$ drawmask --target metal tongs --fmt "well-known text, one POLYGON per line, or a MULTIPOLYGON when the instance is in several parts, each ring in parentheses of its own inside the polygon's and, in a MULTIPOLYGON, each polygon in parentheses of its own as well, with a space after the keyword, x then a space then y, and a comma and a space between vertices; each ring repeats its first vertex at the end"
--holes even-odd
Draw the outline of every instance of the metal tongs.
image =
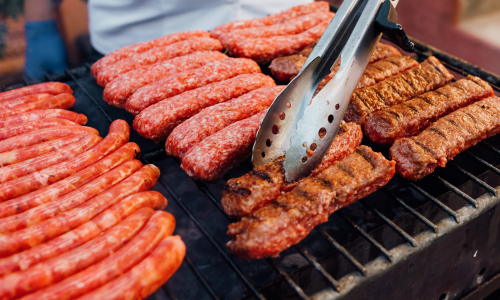
POLYGON ((409 40, 402 28, 397 22, 397 15, 395 8, 399 0, 345 0, 342 4, 305 63, 299 73, 275 99, 262 122, 253 148, 252 159, 254 167, 271 162, 276 158, 285 154, 284 168, 286 181, 290 182, 298 180, 308 175, 317 166, 336 135, 348 106, 350 98, 368 63, 382 34, 386 34, 389 39, 407 52, 413 52, 413 45, 409 40), (331 71, 336 64, 341 56, 340 67, 335 75, 316 96, 312 98, 318 85, 331 71))

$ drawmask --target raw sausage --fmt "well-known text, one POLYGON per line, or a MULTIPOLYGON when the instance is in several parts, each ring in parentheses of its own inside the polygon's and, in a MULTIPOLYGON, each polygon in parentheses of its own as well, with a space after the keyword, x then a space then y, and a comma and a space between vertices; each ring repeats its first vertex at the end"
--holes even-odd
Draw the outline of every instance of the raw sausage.
POLYGON ((76 126, 80 124, 68 120, 52 118, 53 119, 45 119, 38 121, 21 124, 17 126, 10 126, 7 128, 0 129, 0 140, 2 140, 18 135, 28 132, 49 127, 61 125, 59 126, 76 126))
POLYGON ((103 212, 91 220, 72 230, 45 243, 36 245, 32 248, 5 258, 0 258, 0 277, 6 274, 20 270, 25 270, 38 263, 57 256, 83 244, 114 226, 133 213, 141 208, 146 207, 162 210, 167 206, 167 200, 161 193, 154 191, 148 191, 146 192, 140 192, 126 198, 103 212))
POLYGON ((4 118, 19 114, 19 113, 36 110, 43 109, 68 109, 72 108, 75 102, 75 99, 73 95, 66 93, 62 94, 56 95, 43 100, 40 100, 36 102, 29 103, 17 106, 10 110, 3 110, 0 114, 0 118, 4 118))
POLYGON ((204 86, 166 99, 148 107, 135 117, 133 125, 135 130, 143 137, 157 141, 168 136, 173 129, 182 122, 198 113, 204 108, 239 97, 253 90, 263 87, 276 85, 272 78, 261 73, 253 73, 251 74, 243 74, 223 81, 211 83, 204 86))
POLYGON ((0 120, 0 128, 17 125, 22 123, 38 121, 40 120, 53 118, 64 119, 83 125, 87 124, 87 118, 85 115, 76 113, 71 111, 60 109, 48 109, 46 110, 40 110, 32 111, 5 118, 0 120))
POLYGON ((45 93, 38 93, 40 94, 36 94, 28 95, 0 102, 0 111, 5 109, 10 110, 8 109, 13 109, 17 106, 38 101, 45 100, 53 95, 45 93))
POLYGON ((71 88, 66 84, 58 82, 48 82, 29 86, 0 93, 0 102, 28 95, 40 93, 46 93, 55 95, 60 94, 67 93, 72 94, 73 92, 71 88))
POLYGON ((159 176, 159 169, 152 165, 146 165, 134 174, 110 189, 100 194, 91 200, 71 210, 36 225, 5 235, 0 235, 0 257, 4 257, 25 250, 50 240, 75 228, 87 222, 99 214, 126 197, 142 191, 148 190, 154 186, 159 176))
POLYGON ((186 248, 179 235, 165 238, 151 254, 125 274, 101 287, 77 299, 80 300, 103 299, 111 300, 125 300, 144 299, 155 292, 159 288, 175 273, 182 263, 186 252, 186 248))
POLYGON ((103 94, 103 98, 107 103, 117 107, 123 108, 129 96, 133 94, 138 89, 150 83, 183 71, 200 67, 207 63, 228 58, 224 53, 213 51, 199 51, 187 55, 174 58, 163 62, 148 66, 141 67, 132 71, 119 75, 106 85, 103 94))
MULTIPOLYGON (((139 263, 153 251, 162 240, 172 235, 175 225, 175 218, 167 212, 159 211, 153 215, 144 229, 140 232, 129 242, 116 252, 111 254, 101 261, 80 272, 61 281, 27 296, 22 299, 25 300, 34 299, 45 300, 53 299, 55 300, 74 299, 87 293, 101 286, 125 273, 139 263)), ((146 208, 140 209, 145 210, 146 208)))
POLYGON ((205 109, 178 126, 167 139, 165 146, 167 154, 181 158, 194 146, 213 134, 238 121, 248 118, 269 107, 276 97, 283 89, 286 86, 277 86, 273 87, 264 87, 253 91, 238 98, 205 109))
POLYGON ((185 71, 169 77, 160 80, 138 89, 127 101, 126 106, 127 111, 135 115, 150 106, 162 100, 179 94, 214 82, 218 82, 238 75, 250 73, 261 73, 260 67, 253 60, 241 59, 228 59, 215 62, 209 63, 199 68, 185 71))

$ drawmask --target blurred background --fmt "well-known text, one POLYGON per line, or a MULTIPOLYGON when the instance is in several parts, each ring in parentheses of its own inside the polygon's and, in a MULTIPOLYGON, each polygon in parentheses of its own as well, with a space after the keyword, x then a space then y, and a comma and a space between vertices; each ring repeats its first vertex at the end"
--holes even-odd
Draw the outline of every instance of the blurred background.
MULTIPOLYGON (((0 0, 0 86, 16 83, 25 79, 34 79, 42 74, 60 71, 67 67, 76 67, 95 60, 96 53, 92 51, 89 38, 87 3, 82 0, 47 0, 46 8, 51 11, 49 21, 40 6, 42 0, 0 0), (37 47, 37 39, 43 41, 46 31, 57 30, 61 38, 53 43, 59 46, 48 49, 37 47), (46 68, 39 63, 44 55, 56 55, 59 59, 56 67, 46 68), (27 35, 31 44, 27 53, 26 40, 27 35), (25 69, 26 59, 30 65, 36 69, 25 69), (44 29, 40 29, 41 22, 44 29)), ((500 0, 401 0, 398 6, 399 20, 408 35, 458 57, 468 61, 496 74, 500 74, 500 0)), ((331 0, 332 5, 339 6, 343 0, 331 0)))

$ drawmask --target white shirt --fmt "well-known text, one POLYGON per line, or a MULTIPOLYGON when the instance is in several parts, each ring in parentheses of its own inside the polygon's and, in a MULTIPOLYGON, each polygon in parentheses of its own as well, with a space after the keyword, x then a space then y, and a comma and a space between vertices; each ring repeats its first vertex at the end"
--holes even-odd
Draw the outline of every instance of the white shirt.
POLYGON ((171 33, 197 29, 210 30, 217 26, 231 21, 257 18, 280 12, 294 6, 313 2, 313 0, 89 0, 88 6, 89 12, 89 27, 92 46, 101 53, 106 54, 121 47, 135 43, 150 40, 171 33))

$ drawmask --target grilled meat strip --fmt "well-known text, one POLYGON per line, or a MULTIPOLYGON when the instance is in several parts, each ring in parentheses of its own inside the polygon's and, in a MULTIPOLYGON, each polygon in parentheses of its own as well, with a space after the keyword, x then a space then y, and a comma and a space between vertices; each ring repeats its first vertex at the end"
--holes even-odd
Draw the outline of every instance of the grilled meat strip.
MULTIPOLYGON (((285 181, 283 168, 284 156, 280 156, 274 161, 270 163, 256 167, 254 170, 238 178, 234 178, 229 180, 224 187, 222 194, 222 199, 221 204, 227 214, 234 218, 239 219, 254 212, 271 201, 276 199, 283 192, 289 191, 295 187, 297 183, 288 183, 285 181)), ((353 152, 360 144, 363 137, 361 127, 354 123, 343 123, 340 128, 338 133, 319 164, 312 172, 310 176, 315 176, 337 161, 339 161, 353 152)))
POLYGON ((451 81, 453 77, 443 65, 435 57, 431 56, 417 66, 400 74, 378 83, 373 86, 360 89, 355 91, 351 97, 349 105, 344 118, 345 122, 354 122, 364 126, 366 118, 370 113, 411 99, 417 96, 443 86, 451 81))
POLYGON ((384 158, 381 153, 376 153, 366 146, 360 146, 356 151, 328 168, 316 176, 307 178, 299 183, 293 190, 280 196, 276 200, 261 208, 251 215, 243 217, 241 221, 229 225, 228 234, 231 240, 226 244, 237 257, 249 259, 258 259, 276 255, 305 238, 314 227, 327 221, 330 214, 372 193, 387 183, 393 176, 395 172, 395 163, 384 158))
POLYGON ((433 172, 437 166, 444 167, 447 161, 453 159, 454 156, 479 142, 500 132, 500 98, 492 96, 460 109, 438 120, 418 135, 410 138, 397 139, 390 149, 390 155, 397 163, 396 168, 397 172, 405 178, 413 180, 418 180, 433 172))
MULTIPOLYGON (((272 61, 269 67, 271 69, 273 76, 284 83, 290 82, 299 72, 302 67, 305 63, 308 57, 313 50, 314 46, 306 48, 299 53, 284 57, 276 58, 272 61)), ((371 58, 369 63, 370 63, 392 56, 397 55, 401 56, 401 53, 397 49, 392 46, 380 43, 379 43, 376 48, 371 58)))
POLYGON ((364 127, 366 133, 371 140, 377 143, 385 145, 390 145, 396 140, 400 138, 413 136, 418 134, 430 124, 442 116, 477 101, 494 95, 492 87, 486 82, 477 77, 470 75, 467 77, 433 91, 421 95, 408 101, 386 108, 368 115, 366 123, 364 127))

